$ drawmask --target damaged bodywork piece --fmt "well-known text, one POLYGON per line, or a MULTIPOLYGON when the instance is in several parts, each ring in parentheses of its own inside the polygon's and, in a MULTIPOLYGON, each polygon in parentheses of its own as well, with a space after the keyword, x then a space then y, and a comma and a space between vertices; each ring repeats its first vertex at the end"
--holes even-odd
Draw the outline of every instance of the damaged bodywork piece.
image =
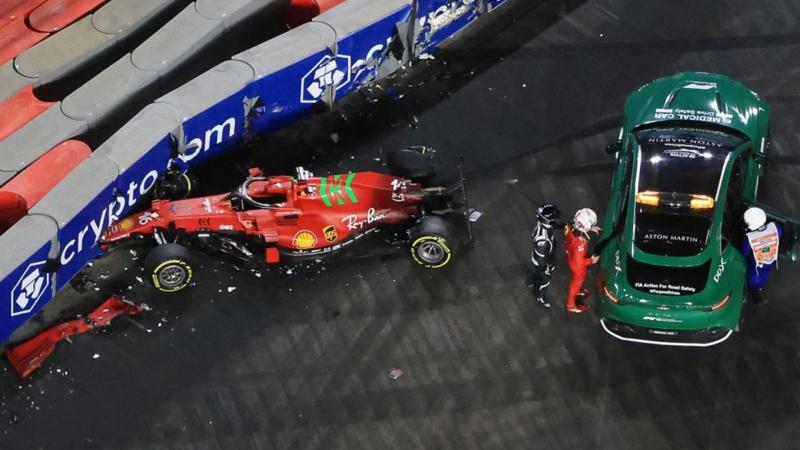
POLYGON ((134 305, 115 296, 111 296, 92 311, 84 316, 79 316, 75 319, 55 325, 25 341, 9 347, 6 352, 6 356, 11 365, 21 378, 26 378, 35 372, 56 349, 57 344, 74 336, 109 326, 115 318, 126 315, 137 315, 147 310, 146 306, 134 305))

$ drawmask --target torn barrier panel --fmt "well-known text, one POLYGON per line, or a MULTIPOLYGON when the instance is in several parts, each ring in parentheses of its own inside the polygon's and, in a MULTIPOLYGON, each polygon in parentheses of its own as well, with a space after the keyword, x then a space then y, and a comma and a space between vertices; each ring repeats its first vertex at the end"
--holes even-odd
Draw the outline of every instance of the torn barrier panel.
POLYGON ((58 227, 55 221, 48 217, 35 215, 30 215, 23 218, 4 234, 0 236, 0 246, 3 250, 3 256, 0 260, 0 273, 4 274, 0 284, 0 337, 3 341, 28 320, 40 309, 55 296, 57 291, 54 273, 49 272, 50 266, 48 262, 55 252, 53 246, 57 241, 58 227))
MULTIPOLYGON (((55 218, 59 223, 57 251, 27 250, 12 259, 1 258, 10 269, 1 271, 0 294, 13 291, 27 265, 43 254, 51 253, 55 262, 62 263, 53 280, 53 289, 59 290, 99 252, 96 242, 106 225, 130 212, 154 185, 156 178, 174 164, 188 167, 219 154, 240 142, 250 133, 272 131, 292 123, 310 112, 316 103, 333 101, 374 78, 389 61, 398 57, 392 50, 396 41, 417 52, 434 50, 436 40, 419 41, 420 34, 407 32, 425 20, 447 2, 435 0, 395 1, 348 0, 319 18, 238 55, 144 109, 110 139, 38 205, 33 213, 55 218), (358 9, 364 14, 337 14, 337 7, 358 9)), ((442 30, 454 33, 473 20, 469 14, 479 14, 486 2, 461 2, 469 6, 461 16, 433 34, 443 39, 442 30)), ((5 341, 20 322, 2 313, 0 300, 0 341, 5 341)), ((24 220, 6 234, 24 241, 24 220)), ((0 239, 9 242, 4 234, 0 239)))
POLYGON ((288 125, 310 112, 314 104, 318 102, 324 91, 323 86, 318 90, 305 80, 312 79, 322 62, 332 57, 336 41, 335 33, 329 25, 311 22, 289 31, 247 51, 236 55, 233 59, 246 63, 254 69, 255 79, 247 88, 247 97, 256 100, 255 106, 249 113, 248 128, 256 132, 262 132, 278 129, 288 125))
POLYGON ((415 26, 415 41, 414 53, 415 57, 430 51, 477 19, 483 11, 487 10, 487 2, 479 0, 418 0, 418 7, 417 22, 415 26))
POLYGON ((223 63, 160 99, 156 102, 170 104, 181 112, 185 118, 174 137, 177 145, 177 156, 175 163, 185 169, 227 150, 244 137, 248 114, 257 100, 247 96, 247 87, 255 79, 255 70, 243 61, 230 60, 223 63))
POLYGON ((446 40, 472 23, 483 14, 494 10, 508 0, 385 0, 378 2, 368 0, 350 0, 317 17, 314 22, 328 25, 334 30, 337 42, 330 55, 318 63, 311 74, 307 74, 301 85, 301 103, 312 104, 322 100, 331 106, 336 99, 362 87, 370 82, 395 72, 408 60, 435 49, 446 40))
MULTIPOLYGON (((93 157, 99 156, 106 157, 115 162, 119 170, 119 176, 116 182, 115 195, 125 198, 125 211, 135 208, 139 200, 144 197, 156 178, 165 171, 176 154, 175 140, 172 133, 180 128, 182 117, 178 110, 166 103, 154 103, 146 107, 93 153, 93 157)), ((89 213, 86 220, 91 220, 89 213)))
POLYGON ((251 67, 239 61, 227 61, 147 107, 96 151, 94 155, 105 155, 116 163, 120 171, 116 193, 120 198, 119 203, 124 204, 123 211, 128 212, 152 188, 154 180, 175 164, 183 169, 218 154, 241 140, 245 132, 247 106, 245 88, 253 78, 253 71, 251 67))
POLYGON ((334 54, 320 60, 307 77, 302 80, 302 93, 301 102, 315 103, 320 100, 332 105, 336 99, 356 90, 375 79, 383 65, 386 73, 395 72, 402 64, 402 52, 393 51, 405 47, 403 42, 407 37, 400 32, 411 19, 412 9, 412 2, 408 0, 386 0, 379 2, 367 0, 351 0, 317 17, 313 22, 324 23, 333 29, 337 40, 334 54))
POLYGON ((119 171, 115 163, 109 159, 101 156, 97 157, 93 156, 83 162, 31 209, 30 214, 51 217, 59 225, 56 261, 58 266, 55 279, 57 289, 59 289, 76 275, 88 261, 86 257, 99 254, 99 250, 96 244, 107 227, 124 213, 123 205, 116 201, 114 190, 119 171), (86 221, 88 211, 95 212, 91 220, 86 221))

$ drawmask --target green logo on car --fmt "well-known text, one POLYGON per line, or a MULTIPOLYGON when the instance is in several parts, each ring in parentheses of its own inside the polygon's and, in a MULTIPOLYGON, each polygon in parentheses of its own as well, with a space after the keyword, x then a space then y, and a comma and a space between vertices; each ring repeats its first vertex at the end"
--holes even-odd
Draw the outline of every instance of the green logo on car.
POLYGON ((355 173, 349 173, 343 181, 344 175, 335 175, 320 178, 320 195, 323 202, 327 207, 333 207, 335 201, 338 206, 345 205, 348 199, 353 204, 358 203, 358 199, 352 188, 352 182, 356 175, 355 173))

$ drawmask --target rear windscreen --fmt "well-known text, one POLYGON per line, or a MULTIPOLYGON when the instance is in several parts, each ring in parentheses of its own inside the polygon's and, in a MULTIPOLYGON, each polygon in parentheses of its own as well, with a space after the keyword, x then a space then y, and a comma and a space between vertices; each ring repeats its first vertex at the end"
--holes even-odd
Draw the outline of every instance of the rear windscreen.
POLYGON ((640 148, 638 183, 638 191, 655 191, 667 193, 699 194, 714 197, 717 189, 727 155, 745 140, 737 136, 714 130, 683 128, 661 128, 638 131, 635 135, 640 148))
POLYGON ((727 157, 731 152, 745 141, 741 137, 716 130, 685 128, 658 128, 638 131, 635 135, 639 147, 638 154, 634 240, 637 247, 648 253, 664 256, 690 256, 698 254, 704 249, 708 241, 708 236, 727 157))

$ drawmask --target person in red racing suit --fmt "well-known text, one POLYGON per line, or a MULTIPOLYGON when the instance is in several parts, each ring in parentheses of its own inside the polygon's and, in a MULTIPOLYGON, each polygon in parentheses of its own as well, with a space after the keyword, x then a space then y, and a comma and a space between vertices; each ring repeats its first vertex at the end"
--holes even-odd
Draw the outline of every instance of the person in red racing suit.
POLYGON ((596 226, 597 216, 593 210, 585 208, 578 211, 575 215, 572 223, 566 225, 564 242, 568 265, 572 274, 567 297, 566 310, 572 313, 581 313, 587 310, 588 306, 576 303, 576 299, 579 294, 586 296, 590 295, 588 289, 583 288, 589 266, 596 263, 598 259, 596 255, 589 257, 588 232, 597 232, 601 229, 596 226))

